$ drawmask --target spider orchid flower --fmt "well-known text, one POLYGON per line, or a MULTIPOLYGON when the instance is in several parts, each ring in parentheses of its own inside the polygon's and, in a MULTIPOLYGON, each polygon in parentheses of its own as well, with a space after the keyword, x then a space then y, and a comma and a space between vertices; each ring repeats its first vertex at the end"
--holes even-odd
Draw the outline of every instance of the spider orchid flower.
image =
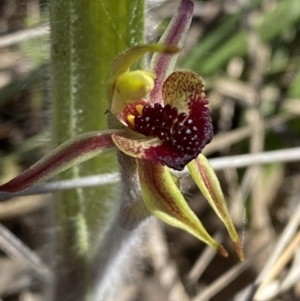
POLYGON ((229 215, 222 191, 217 178, 208 161, 201 153, 206 144, 211 141, 213 134, 213 129, 204 89, 204 81, 199 75, 191 71, 173 71, 178 53, 191 21, 193 9, 193 3, 189 0, 182 0, 178 9, 159 44, 152 44, 134 47, 119 55, 114 61, 111 75, 107 85, 107 96, 110 106, 108 112, 110 117, 118 121, 114 129, 103 131, 85 133, 70 140, 61 145, 20 175, 0 187, 0 191, 13 192, 21 191, 42 182, 76 164, 87 160, 101 153, 118 149, 125 154, 136 159, 143 201, 145 206, 149 212, 168 224, 183 229, 214 248, 220 255, 228 256, 227 251, 210 236, 198 218, 189 207, 178 187, 177 180, 169 169, 182 170, 186 165, 195 182, 218 216, 226 227, 239 257, 242 261, 244 257, 239 238, 229 215), (134 64, 149 52, 154 53, 149 70, 129 70, 134 64))

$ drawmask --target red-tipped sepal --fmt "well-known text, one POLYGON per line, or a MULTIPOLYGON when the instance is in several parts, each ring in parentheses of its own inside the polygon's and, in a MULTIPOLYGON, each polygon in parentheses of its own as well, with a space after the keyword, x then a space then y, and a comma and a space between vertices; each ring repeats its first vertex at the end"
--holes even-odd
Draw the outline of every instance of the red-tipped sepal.
POLYGON ((215 173, 204 155, 200 154, 196 159, 192 161, 188 164, 188 168, 193 179, 218 216, 222 221, 226 227, 233 243, 236 251, 239 257, 243 262, 244 256, 241 243, 238 235, 230 217, 224 197, 217 177, 215 173))
POLYGON ((163 166, 159 163, 155 163, 149 160, 138 160, 138 169, 142 191, 142 194, 144 202, 149 211, 164 222, 172 226, 180 228, 186 231, 212 247, 221 255, 227 257, 227 251, 210 236, 197 217, 189 207, 177 186, 168 168, 163 166))
POLYGON ((121 132, 114 130, 109 130, 105 131, 98 131, 85 133, 67 141, 59 146, 21 174, 10 181, 0 186, 0 191, 7 192, 18 192, 26 189, 36 184, 43 182, 75 165, 90 159, 104 152, 112 151, 115 147, 115 146, 111 138, 111 134, 121 132))

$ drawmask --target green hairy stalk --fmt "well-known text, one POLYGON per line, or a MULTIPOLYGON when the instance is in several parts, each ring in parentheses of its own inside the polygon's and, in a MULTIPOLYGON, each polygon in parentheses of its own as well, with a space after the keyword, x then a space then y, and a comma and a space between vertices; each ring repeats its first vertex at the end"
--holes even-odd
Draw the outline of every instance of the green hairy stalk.
MULTIPOLYGON (((105 92, 105 86, 110 73, 112 59, 119 53, 132 46, 143 43, 144 19, 144 0, 119 0, 115 1, 107 0, 50 0, 52 80, 53 124, 53 144, 56 146, 80 133, 108 128, 105 112, 108 108, 105 92)), ((91 300, 92 283, 91 268, 93 263, 91 259, 101 247, 106 234, 109 229, 117 210, 117 201, 120 190, 114 185, 99 188, 77 189, 71 191, 56 193, 55 198, 55 209, 57 221, 56 272, 54 299, 59 300, 91 300)), ((100 156, 72 168, 61 175, 60 179, 73 178, 96 174, 116 171, 117 166, 115 153, 100 156)))

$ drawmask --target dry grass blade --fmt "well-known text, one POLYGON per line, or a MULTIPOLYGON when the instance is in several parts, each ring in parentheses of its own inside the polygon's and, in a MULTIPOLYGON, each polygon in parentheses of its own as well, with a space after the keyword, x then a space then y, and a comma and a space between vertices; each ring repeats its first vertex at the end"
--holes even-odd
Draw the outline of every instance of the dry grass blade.
POLYGON ((29 214, 43 207, 47 204, 47 200, 45 197, 37 196, 32 196, 28 197, 25 197, 19 198, 15 200, 11 200, 6 202, 0 202, 0 220, 5 220, 22 216, 29 214))
POLYGON ((287 245, 294 235, 300 223, 300 204, 299 204, 290 220, 281 236, 281 237, 276 246, 272 254, 269 259, 264 268, 258 277, 256 283, 262 283, 267 276, 274 265, 278 260, 280 256, 285 249, 287 245))
POLYGON ((50 30, 49 25, 45 25, 37 28, 32 28, 23 30, 13 33, 4 36, 0 38, 0 48, 3 48, 17 44, 22 42, 25 41, 43 36, 48 35, 50 30))
MULTIPOLYGON (((192 285, 194 284, 198 281, 202 274, 206 269, 216 254, 215 250, 208 246, 206 246, 204 251, 199 257, 190 271, 187 277, 187 280, 191 286, 192 285)), ((214 239, 220 243, 223 241, 224 235, 223 231, 218 231, 213 237, 214 239)))
POLYGON ((47 184, 37 185, 34 187, 19 193, 0 193, 0 201, 10 199, 14 197, 24 196, 31 195, 48 193, 58 191, 80 188, 98 186, 116 183, 119 182, 120 177, 118 173, 110 173, 108 174, 104 174, 100 175, 90 176, 69 180, 64 180, 46 183, 47 184))
POLYGON ((32 277, 29 275, 28 270, 20 265, 9 258, 0 258, 0 264, 1 268, 0 270, 0 300, 4 300, 1 297, 16 293, 23 290, 28 288, 30 286, 32 277))
POLYGON ((156 223, 155 229, 151 229, 151 241, 149 244, 149 249, 155 272, 158 278, 160 283, 164 289, 168 293, 169 300, 180 301, 188 301, 190 300, 178 275, 178 273, 175 265, 170 261, 167 243, 162 233, 160 224, 156 223))
POLYGON ((236 279, 239 275, 251 266, 256 258, 261 252, 265 250, 265 246, 264 248, 260 248, 258 252, 257 251, 255 255, 248 259, 235 265, 225 273, 203 290, 194 298, 193 297, 192 301, 206 301, 213 297, 217 294, 230 283, 236 279))
POLYGON ((273 280, 277 277, 286 265, 291 259, 294 254, 296 249, 300 243, 300 231, 299 231, 278 259, 274 265, 270 270, 259 287, 254 297, 254 300, 258 300, 256 301, 268 299, 271 297, 274 298, 277 294, 279 290, 272 292, 270 297, 270 292, 268 290, 268 285, 270 285, 273 280))
POLYGON ((0 247, 2 251, 21 265, 36 272, 44 281, 48 282, 51 278, 51 272, 38 256, 25 245, 9 231, 0 223, 0 247))
POLYGON ((241 155, 218 158, 210 160, 212 167, 216 170, 221 170, 225 168, 235 168, 244 167, 256 164, 265 164, 279 162, 283 162, 300 161, 300 147, 295 147, 297 148, 286 149, 274 151, 270 151, 252 154, 241 155))
POLYGON ((258 276, 255 282, 252 287, 248 289, 243 298, 239 298, 239 301, 251 301, 259 285, 264 282, 264 279, 269 275, 271 270, 278 260, 288 244, 294 236, 299 226, 300 220, 300 203, 295 211, 293 215, 290 219, 283 232, 268 260, 264 267, 258 276))
MULTIPOLYGON (((249 166, 255 164, 265 164, 277 162, 285 162, 300 161, 300 147, 293 148, 252 154, 232 156, 211 159, 210 163, 215 170, 221 170, 227 168, 236 168, 249 166)), ((42 194, 46 193, 83 187, 88 187, 105 185, 115 183, 119 181, 119 173, 109 173, 111 174, 106 174, 84 177, 72 180, 67 180, 45 183, 47 184, 38 185, 25 191, 18 193, 4 193, 0 192, 0 201, 6 200, 15 197, 38 194, 42 194)), ((189 174, 186 169, 181 172, 175 173, 179 176, 185 176, 189 174)))
MULTIPOLYGON (((208 155, 214 152, 223 150, 225 148, 229 147, 234 144, 239 142, 244 139, 250 137, 253 131, 251 125, 249 125, 229 132, 218 134, 214 137, 213 141, 205 147, 204 152, 205 155, 208 155)), ((282 124, 287 121, 298 117, 299 116, 293 112, 290 113, 280 114, 268 119, 263 122, 263 128, 268 129, 282 124)))
POLYGON ((300 281, 300 248, 298 245, 298 248, 296 250, 293 263, 291 268, 284 280, 282 282, 280 289, 280 294, 283 293, 288 290, 292 287, 298 282, 300 281))

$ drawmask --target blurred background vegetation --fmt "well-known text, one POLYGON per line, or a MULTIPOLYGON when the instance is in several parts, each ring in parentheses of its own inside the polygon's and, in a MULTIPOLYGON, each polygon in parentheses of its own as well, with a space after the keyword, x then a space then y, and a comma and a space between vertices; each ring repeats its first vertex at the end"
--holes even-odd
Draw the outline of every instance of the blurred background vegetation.
MULTIPOLYGON (((300 145, 300 2, 295 0, 212 0, 208 1, 195 1, 195 16, 181 56, 179 68, 194 70, 203 76, 212 113, 215 130, 215 140, 204 150, 211 158, 289 149, 300 145)), ((245 287, 253 283, 272 254, 276 243, 295 212, 300 200, 300 162, 277 162, 266 165, 254 165, 244 168, 228 168, 218 172, 234 220, 244 240, 245 253, 248 260, 245 265, 239 263, 225 237, 224 245, 231 251, 228 259, 214 257, 213 252, 191 236, 177 229, 161 228, 148 232, 149 237, 137 259, 136 269, 122 289, 118 301, 201 300, 245 300, 238 293, 245 287)), ((48 150, 51 129, 50 80, 49 65, 50 49, 47 0, 1 0, 0 5, 0 175, 3 182, 11 178, 33 163, 48 150)), ((0 222, 38 254, 45 257, 51 247, 47 237, 56 230, 47 224, 49 199, 42 196, 31 196, 0 202, 0 222)), ((300 245, 298 232, 285 249, 278 262, 284 262, 270 278, 270 299, 261 295, 259 300, 272 300, 293 301, 300 300, 300 245), (296 270, 296 276, 288 282, 288 275, 296 270)), ((29 270, 0 253, 0 300, 41 300, 43 283, 29 270)), ((147 40, 155 42, 177 7, 178 1, 149 1, 147 3, 147 40)), ((222 227, 188 177, 184 177, 181 183, 191 206, 211 233, 223 239, 222 227)))

